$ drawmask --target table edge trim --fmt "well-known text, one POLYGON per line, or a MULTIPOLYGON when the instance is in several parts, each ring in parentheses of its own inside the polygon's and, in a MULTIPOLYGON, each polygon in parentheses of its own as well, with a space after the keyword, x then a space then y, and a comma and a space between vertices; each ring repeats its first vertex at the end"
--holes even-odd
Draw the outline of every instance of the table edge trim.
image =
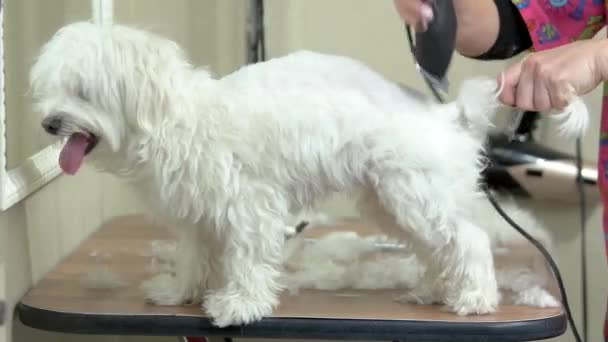
POLYGON ((247 326, 237 326, 222 328, 212 326, 208 318, 199 316, 181 316, 142 314, 133 315, 127 314, 95 314, 62 312, 38 308, 21 303, 16 306, 16 317, 25 325, 35 329, 74 334, 173 336, 177 335, 204 336, 257 337, 273 338, 271 337, 325 339, 391 339, 413 339, 424 338, 434 341, 449 341, 455 335, 477 337, 485 336, 492 337, 494 341, 530 341, 550 338, 562 335, 567 329, 567 320, 564 313, 544 318, 520 321, 470 323, 466 322, 399 320, 384 320, 328 318, 265 318, 261 321, 247 326), (438 330, 445 330, 445 333, 429 333, 438 330))

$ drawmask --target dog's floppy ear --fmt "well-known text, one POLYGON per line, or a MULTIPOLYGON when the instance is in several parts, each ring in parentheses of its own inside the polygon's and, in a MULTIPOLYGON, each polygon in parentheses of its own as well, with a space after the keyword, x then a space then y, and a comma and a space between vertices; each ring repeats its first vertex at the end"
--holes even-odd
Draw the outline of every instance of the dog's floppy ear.
POLYGON ((172 41, 156 37, 147 36, 142 39, 124 40, 123 43, 129 46, 119 48, 116 52, 123 55, 117 60, 128 61, 133 64, 126 66, 124 76, 119 87, 120 95, 125 106, 124 110, 128 121, 139 129, 149 134, 156 134, 158 129, 162 129, 162 123, 169 113, 173 113, 177 101, 184 85, 180 79, 190 68, 180 47, 172 41))

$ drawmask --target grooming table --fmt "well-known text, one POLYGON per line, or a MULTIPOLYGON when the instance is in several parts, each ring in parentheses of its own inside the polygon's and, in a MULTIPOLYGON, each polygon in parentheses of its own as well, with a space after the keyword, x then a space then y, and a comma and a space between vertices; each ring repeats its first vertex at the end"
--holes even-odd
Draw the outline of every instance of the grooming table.
MULTIPOLYGON (((220 329, 212 326, 198 306, 165 307, 146 303, 139 288, 141 281, 150 275, 148 268, 150 257, 145 256, 152 240, 169 239, 169 234, 159 227, 149 224, 140 216, 118 217, 105 224, 32 288, 22 299, 17 308, 18 317, 27 326, 38 329, 67 333, 119 335, 180 336, 286 338, 311 339, 413 341, 524 341, 545 339, 563 334, 567 327, 566 315, 561 308, 542 309, 522 306, 501 306, 495 315, 461 317, 441 311, 439 306, 407 305, 393 301, 394 291, 323 291, 301 290, 298 295, 283 294, 280 306, 273 315, 255 324, 220 329), (99 267, 99 262, 92 256, 98 253, 109 253, 103 263, 129 284, 124 287, 112 289, 87 289, 81 285, 82 276, 93 267, 99 267)), ((314 234, 335 230, 354 230, 364 233, 370 230, 352 221, 341 226, 313 229, 314 234)))

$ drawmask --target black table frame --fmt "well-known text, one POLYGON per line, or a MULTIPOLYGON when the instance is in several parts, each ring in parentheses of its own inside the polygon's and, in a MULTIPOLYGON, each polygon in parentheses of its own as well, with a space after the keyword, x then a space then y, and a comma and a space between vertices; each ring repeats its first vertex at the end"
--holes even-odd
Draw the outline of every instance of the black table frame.
POLYGON ((88 314, 50 311, 19 304, 17 308, 17 315, 23 324, 32 328, 56 332, 81 334, 158 336, 217 336, 239 338, 296 338, 303 339, 412 341, 443 342, 454 341, 479 342, 483 341, 502 342, 529 341, 545 339, 561 335, 567 330, 567 320, 564 314, 543 319, 522 321, 473 323, 467 322, 388 320, 340 319, 267 318, 253 324, 223 328, 214 327, 206 317, 192 316, 88 314))

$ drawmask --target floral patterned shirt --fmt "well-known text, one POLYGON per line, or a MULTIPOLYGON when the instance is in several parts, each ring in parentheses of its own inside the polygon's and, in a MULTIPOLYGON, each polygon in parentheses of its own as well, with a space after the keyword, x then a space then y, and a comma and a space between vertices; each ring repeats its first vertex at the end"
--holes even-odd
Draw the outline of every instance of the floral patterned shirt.
MULTIPOLYGON (((608 0, 510 0, 518 9, 526 23, 533 45, 531 50, 536 51, 545 50, 566 44, 573 41, 591 38, 606 25, 606 11, 608 7, 608 0)), ((602 221, 606 251, 608 255, 608 83, 605 81, 602 102, 598 164, 598 183, 602 198, 603 208, 603 217, 602 221)), ((604 325, 604 340, 608 342, 608 317, 604 325)))

